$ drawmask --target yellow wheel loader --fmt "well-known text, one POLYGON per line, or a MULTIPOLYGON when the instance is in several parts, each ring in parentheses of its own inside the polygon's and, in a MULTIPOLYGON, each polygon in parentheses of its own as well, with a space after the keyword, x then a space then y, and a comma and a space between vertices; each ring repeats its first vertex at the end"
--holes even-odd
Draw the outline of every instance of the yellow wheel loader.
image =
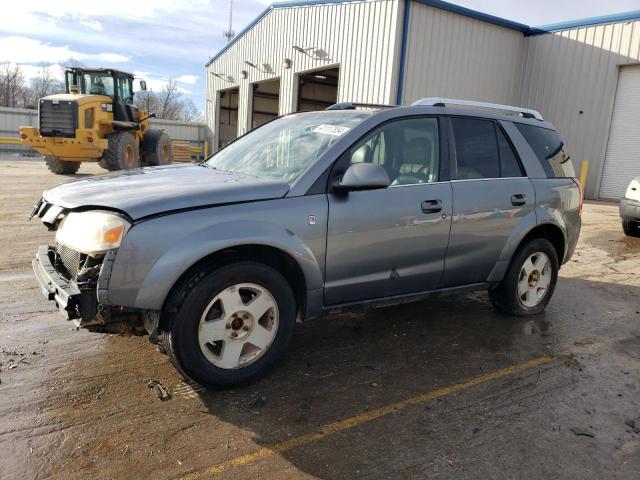
MULTIPOLYGON (((148 119, 156 116, 139 110, 133 103, 133 75, 112 69, 69 68, 65 72, 66 94, 50 95, 39 100, 39 127, 20 127, 21 142, 44 155, 48 168, 55 174, 72 174, 77 172, 82 161, 98 161, 103 168, 110 170, 121 170, 172 163, 173 155, 171 140, 164 131, 149 128, 148 119)), ((140 84, 142 90, 146 90, 146 83, 141 79, 140 84)))

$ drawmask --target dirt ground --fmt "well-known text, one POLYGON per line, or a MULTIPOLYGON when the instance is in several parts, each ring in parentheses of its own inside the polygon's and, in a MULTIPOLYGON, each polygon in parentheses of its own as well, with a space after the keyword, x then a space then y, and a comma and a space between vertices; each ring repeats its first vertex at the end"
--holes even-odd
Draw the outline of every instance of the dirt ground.
MULTIPOLYGON (((615 204, 589 203, 585 207, 581 237, 575 257, 562 269, 555 295, 544 315, 515 319, 495 313, 483 292, 419 303, 336 315, 298 326, 284 358, 263 379, 248 387, 213 393, 184 382, 165 357, 144 337, 98 334, 72 328, 42 296, 31 273, 30 260, 37 246, 53 239, 40 222, 25 219, 44 188, 66 179, 48 173, 42 161, 0 158, 0 478, 258 478, 394 479, 399 478, 640 478, 640 240, 623 236, 615 204), (172 392, 172 399, 160 402, 146 385, 152 377, 158 379, 172 392)), ((80 175, 100 173, 99 166, 83 165, 80 175)))

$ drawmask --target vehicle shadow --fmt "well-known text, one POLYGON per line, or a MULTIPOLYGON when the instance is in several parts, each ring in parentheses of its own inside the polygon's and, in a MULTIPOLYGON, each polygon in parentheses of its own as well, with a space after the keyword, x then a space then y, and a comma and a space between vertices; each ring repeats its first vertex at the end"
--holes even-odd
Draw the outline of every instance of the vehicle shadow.
MULTIPOLYGON (((221 392, 207 391, 200 393, 205 411, 220 420, 215 437, 233 448, 239 436, 251 438, 255 450, 321 430, 323 426, 384 406, 545 355, 569 351, 574 345, 622 334, 625 329, 619 319, 635 315, 640 303, 640 288, 571 278, 561 278, 555 295, 545 314, 532 317, 512 317, 495 312, 485 292, 447 297, 413 304, 337 314, 297 327, 285 356, 264 378, 249 386, 221 392)), ((477 423, 503 409, 508 409, 532 396, 541 398, 565 390, 572 384, 575 371, 558 361, 541 382, 539 369, 516 377, 534 376, 525 382, 525 386, 511 387, 512 379, 499 382, 487 403, 485 397, 458 401, 446 398, 412 407, 408 413, 368 422, 344 432, 274 454, 268 461, 272 463, 271 475, 262 471, 261 476, 276 478, 286 463, 317 478, 384 478, 417 477, 449 467, 446 459, 432 456, 443 449, 442 442, 465 442, 473 440, 477 423), (447 436, 451 429, 456 431, 455 439, 447 436)), ((483 465, 490 460, 470 458, 466 465, 483 465)), ((234 457, 212 455, 213 465, 234 457)), ((448 454, 460 461, 455 449, 447 444, 448 454)), ((554 402, 543 404, 540 408, 556 409, 554 402)), ((522 443, 531 449, 532 443, 525 439, 522 443)), ((194 468, 196 472, 206 467, 201 465, 194 468)), ((492 472, 483 467, 485 476, 492 472)))

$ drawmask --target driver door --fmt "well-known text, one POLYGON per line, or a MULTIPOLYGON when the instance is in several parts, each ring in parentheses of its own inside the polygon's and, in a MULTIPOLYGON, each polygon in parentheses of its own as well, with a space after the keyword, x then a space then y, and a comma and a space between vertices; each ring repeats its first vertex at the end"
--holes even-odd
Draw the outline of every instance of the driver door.
POLYGON ((371 162, 383 165, 389 176, 392 185, 383 189, 328 194, 329 210, 324 297, 325 306, 422 292, 438 288, 443 272, 449 235, 452 207, 452 190, 446 174, 441 174, 441 165, 449 162, 445 142, 440 142, 440 120, 436 117, 415 117, 388 122, 372 131, 359 141, 338 160, 333 170, 331 182, 338 181, 350 165, 357 162, 371 162))

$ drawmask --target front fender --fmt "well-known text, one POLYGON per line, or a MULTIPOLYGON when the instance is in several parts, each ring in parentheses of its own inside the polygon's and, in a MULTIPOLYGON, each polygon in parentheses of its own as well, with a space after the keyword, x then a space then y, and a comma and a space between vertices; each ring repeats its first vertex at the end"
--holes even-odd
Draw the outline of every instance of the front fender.
POLYGON ((133 227, 124 239, 116 257, 110 281, 108 298, 112 305, 122 305, 127 307, 157 310, 161 309, 167 295, 178 279, 193 265, 207 256, 229 247, 245 245, 260 245, 276 248, 288 254, 298 263, 305 278, 305 289, 309 291, 322 288, 323 266, 316 258, 325 258, 311 249, 320 244, 325 232, 321 229, 313 230, 311 234, 306 230, 298 231, 267 221, 243 220, 228 220, 194 229, 190 228, 201 218, 202 214, 193 216, 180 228, 175 221, 169 220, 172 216, 152 220, 133 227))

